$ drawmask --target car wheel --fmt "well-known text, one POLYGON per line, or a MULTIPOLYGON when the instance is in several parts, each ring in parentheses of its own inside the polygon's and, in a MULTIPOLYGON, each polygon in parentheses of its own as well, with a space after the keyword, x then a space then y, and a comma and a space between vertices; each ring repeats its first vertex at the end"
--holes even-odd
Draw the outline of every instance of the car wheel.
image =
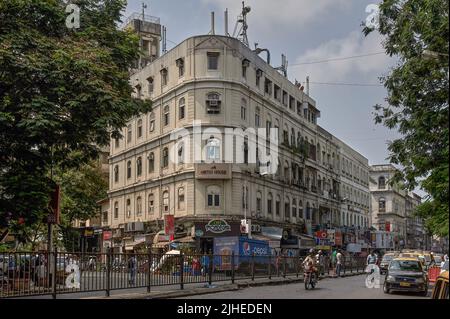
POLYGON ((386 283, 384 283, 383 288, 383 292, 387 294, 389 294, 390 293, 390 289, 387 287, 386 283))

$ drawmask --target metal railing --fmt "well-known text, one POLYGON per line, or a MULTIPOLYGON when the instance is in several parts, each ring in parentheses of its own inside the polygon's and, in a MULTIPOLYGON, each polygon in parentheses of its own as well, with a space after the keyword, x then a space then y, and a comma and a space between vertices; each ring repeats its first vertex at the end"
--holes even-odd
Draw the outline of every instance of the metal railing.
MULTIPOLYGON (((107 297, 112 290, 136 288, 147 288, 148 293, 155 286, 177 285, 180 289, 184 289, 185 284, 206 283, 210 285, 214 282, 229 281, 233 283, 237 280, 245 279, 268 278, 292 276, 298 277, 303 276, 303 257, 243 255, 212 255, 190 254, 155 254, 151 252, 131 254, 113 253, 110 249, 109 253, 91 253, 87 255, 79 252, 70 253, 66 252, 58 252, 56 249, 50 253, 46 252, 0 253, 0 298, 19 297, 41 295, 50 295, 54 298, 59 294, 104 291, 107 297)), ((330 261, 329 257, 324 257, 319 266, 319 275, 336 276, 336 271, 343 275, 350 273, 359 273, 364 271, 366 259, 359 257, 351 257, 343 258, 340 268, 330 261)))

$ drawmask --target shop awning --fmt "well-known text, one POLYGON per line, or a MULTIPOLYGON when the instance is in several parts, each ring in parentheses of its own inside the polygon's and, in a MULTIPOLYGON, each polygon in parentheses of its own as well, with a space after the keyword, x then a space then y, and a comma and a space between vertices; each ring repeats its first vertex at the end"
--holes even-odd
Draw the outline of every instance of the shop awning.
POLYGON ((160 242, 158 243, 152 244, 152 246, 150 247, 155 248, 166 248, 169 244, 170 246, 170 242, 160 242))
POLYGON ((187 236, 173 240, 173 242, 180 243, 190 243, 195 242, 195 239, 190 236, 187 236))

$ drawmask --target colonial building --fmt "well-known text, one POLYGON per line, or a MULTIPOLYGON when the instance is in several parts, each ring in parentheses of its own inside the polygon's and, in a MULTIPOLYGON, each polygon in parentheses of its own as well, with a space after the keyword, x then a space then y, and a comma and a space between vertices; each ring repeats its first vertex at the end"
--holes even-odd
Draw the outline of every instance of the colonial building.
MULTIPOLYGON (((110 141, 110 176, 108 225, 113 229, 112 245, 116 250, 131 249, 140 241, 157 243, 167 215, 175 217, 175 237, 194 238, 202 251, 211 249, 213 235, 207 236, 196 226, 212 220, 228 223, 232 232, 245 216, 257 225, 282 229, 292 236, 311 234, 316 230, 341 225, 368 227, 368 183, 367 160, 316 124, 320 114, 315 101, 303 91, 301 86, 294 84, 252 50, 237 39, 228 36, 205 35, 188 38, 165 54, 153 58, 142 68, 133 73, 130 79, 137 98, 153 100, 153 111, 132 119, 122 131, 123 138, 110 141), (242 141, 235 137, 228 143, 226 130, 237 132, 266 127, 265 135, 256 137, 261 143, 252 151, 252 137, 244 133, 242 141), (196 127, 201 123, 199 143, 195 143, 196 127), (277 134, 272 134, 270 129, 278 129, 277 134), (276 172, 268 173, 268 167, 276 172), (342 191, 346 197, 344 205, 342 191)), ((134 19, 129 23, 133 26, 139 25, 134 19)), ((140 21, 145 24, 152 21, 140 21)))
POLYGON ((399 249, 405 248, 431 249, 430 237, 426 232, 424 226, 423 219, 415 215, 415 209, 421 202, 421 197, 415 193, 406 191, 397 183, 390 183, 397 170, 392 164, 386 164, 382 165, 373 165, 370 169, 370 187, 372 206, 372 211, 371 216, 372 220, 372 224, 377 230, 391 232, 392 244, 391 248, 399 249))

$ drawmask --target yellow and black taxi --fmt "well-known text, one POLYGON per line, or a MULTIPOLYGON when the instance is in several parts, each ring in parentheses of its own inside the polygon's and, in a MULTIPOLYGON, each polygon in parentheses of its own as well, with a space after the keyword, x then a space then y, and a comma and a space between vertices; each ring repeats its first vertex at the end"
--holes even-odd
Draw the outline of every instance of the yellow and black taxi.
POLYGON ((428 292, 428 279, 427 274, 424 270, 421 262, 417 258, 399 257, 391 260, 388 267, 383 287, 383 291, 388 294, 392 291, 401 291, 416 292, 420 293, 424 296, 426 296, 428 292))
POLYGON ((439 275, 434 286, 432 294, 432 299, 449 299, 449 273, 450 272, 446 271, 439 275))

